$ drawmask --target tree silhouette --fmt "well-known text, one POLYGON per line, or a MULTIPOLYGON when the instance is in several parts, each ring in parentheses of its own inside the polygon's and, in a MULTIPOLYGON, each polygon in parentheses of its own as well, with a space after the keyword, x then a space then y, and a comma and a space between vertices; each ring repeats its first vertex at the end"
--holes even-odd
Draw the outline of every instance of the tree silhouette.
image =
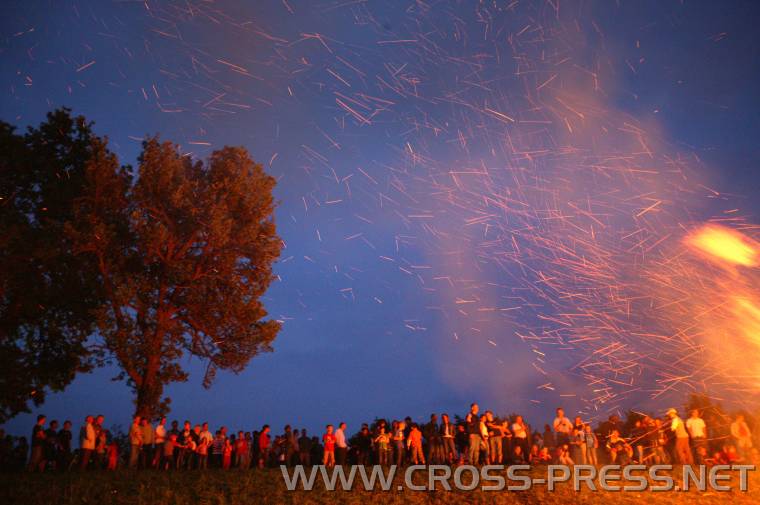
POLYGON ((95 272, 87 265, 87 260, 75 254, 65 232, 65 223, 72 218, 75 200, 81 196, 85 183, 85 167, 91 156, 91 145, 96 138, 83 117, 72 117, 66 108, 49 113, 41 125, 21 135, 9 124, 0 121, 0 423, 20 412, 28 411, 31 404, 41 404, 49 390, 60 391, 72 381, 77 371, 89 369, 93 362, 85 342, 94 329, 93 309, 100 304, 95 272))

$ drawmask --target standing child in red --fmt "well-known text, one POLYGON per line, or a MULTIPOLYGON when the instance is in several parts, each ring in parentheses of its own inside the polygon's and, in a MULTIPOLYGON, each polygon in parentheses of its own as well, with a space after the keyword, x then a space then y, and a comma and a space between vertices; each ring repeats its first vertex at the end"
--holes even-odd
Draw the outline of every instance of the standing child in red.
POLYGON ((411 459, 414 465, 425 464, 425 460, 422 447, 422 434, 417 425, 418 424, 413 424, 407 441, 407 448, 411 450, 411 459))
POLYGON ((112 441, 112 443, 108 446, 107 451, 107 460, 108 458, 107 469, 110 471, 115 471, 117 467, 118 461, 118 446, 116 441, 112 441))
POLYGON ((326 432, 322 437, 324 448, 323 465, 330 467, 335 465, 335 457, 334 455, 336 439, 335 435, 333 433, 333 425, 326 425, 326 432))
POLYGON ((223 450, 223 465, 222 465, 225 470, 229 469, 231 465, 232 450, 233 448, 229 438, 225 440, 225 444, 223 450))

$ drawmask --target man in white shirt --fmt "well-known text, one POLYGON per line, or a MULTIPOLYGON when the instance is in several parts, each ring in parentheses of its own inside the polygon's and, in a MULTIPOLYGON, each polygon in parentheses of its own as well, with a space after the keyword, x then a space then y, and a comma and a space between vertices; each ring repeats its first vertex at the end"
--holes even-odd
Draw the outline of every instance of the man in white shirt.
POLYGON ((692 410, 689 418, 686 422, 686 427, 691 439, 691 444, 696 453, 697 448, 706 445, 707 436, 706 425, 703 419, 699 417, 699 413, 697 409, 692 410))
POLYGON ((202 425, 201 429, 201 433, 199 435, 199 440, 201 441, 205 441, 209 446, 213 440, 213 434, 209 431, 208 426, 208 422, 204 422, 202 425))
POLYGON ((560 446, 569 443, 569 437, 573 427, 573 423, 566 417, 563 408, 557 408, 556 411, 557 416, 552 423, 557 436, 557 445, 560 446))
POLYGON ((166 426, 165 428, 166 421, 166 417, 161 417, 159 423, 155 428, 154 437, 155 449, 152 464, 153 467, 158 467, 163 449, 164 444, 166 440, 167 435, 166 426))
POLYGON ((346 423, 345 422, 341 422, 338 429, 335 432, 336 445, 335 450, 335 454, 336 464, 341 466, 346 464, 346 460, 347 456, 348 448, 345 435, 346 423))
POLYGON ((512 452, 509 456, 511 459, 514 455, 514 447, 520 446, 523 457, 529 454, 530 450, 530 445, 528 437, 528 428, 521 415, 517 415, 512 426, 513 439, 512 443, 513 447, 512 452))

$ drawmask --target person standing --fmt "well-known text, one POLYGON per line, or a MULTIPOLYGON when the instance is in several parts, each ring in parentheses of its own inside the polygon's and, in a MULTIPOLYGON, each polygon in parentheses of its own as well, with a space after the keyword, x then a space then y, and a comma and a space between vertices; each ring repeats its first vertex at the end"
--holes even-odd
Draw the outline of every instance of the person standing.
POLYGON ((586 452, 586 463, 594 466, 598 465, 597 451, 598 445, 598 440, 595 433, 594 433, 590 424, 586 424, 584 427, 585 442, 586 452))
POLYGON ((118 464, 118 456, 119 450, 117 442, 114 440, 112 440, 108 447, 107 454, 107 467, 106 467, 108 471, 116 471, 118 464))
POLYGON ((63 427, 59 432, 57 437, 59 445, 59 468, 62 470, 67 470, 71 462, 72 442, 73 435, 71 431, 72 423, 68 420, 63 422, 63 427))
POLYGON ((333 425, 327 425, 325 434, 323 435, 322 440, 324 446, 323 459, 322 464, 327 467, 335 466, 335 449, 336 437, 333 431, 333 425))
POLYGON ((436 414, 431 414, 429 423, 424 426, 424 436, 428 444, 428 452, 427 461, 431 464, 440 464, 444 461, 442 441, 439 429, 438 420, 436 414))
POLYGON ((346 427, 346 422, 341 422, 338 429, 335 432, 335 456, 336 464, 342 466, 346 464, 347 455, 348 451, 348 447, 345 433, 346 427))
POLYGON ((569 439, 573 428, 573 423, 566 417, 563 408, 556 408, 556 417, 553 422, 554 430, 556 434, 556 445, 561 446, 569 443, 569 439))
POLYGON ((59 459, 59 444, 57 435, 58 435, 58 420, 52 420, 48 428, 45 432, 44 449, 44 456, 45 464, 43 468, 47 468, 49 467, 56 470, 59 459))
POLYGON ((94 419, 92 415, 88 415, 85 420, 85 424, 80 431, 80 467, 83 471, 87 469, 93 452, 95 448, 96 440, 96 435, 95 428, 93 424, 94 419))
POLYGON ((142 443, 142 439, 141 416, 135 416, 129 432, 130 450, 129 464, 128 465, 130 469, 135 469, 138 464, 142 443))
POLYGON ((690 414, 690 416, 686 421, 686 427, 691 439, 691 444, 696 455, 698 447, 707 447, 707 429, 705 421, 701 418, 697 409, 693 409, 690 414))
POLYGON ((382 466, 386 466, 390 464, 390 455, 391 451, 390 446, 390 435, 385 430, 385 426, 381 425, 379 428, 379 433, 374 439, 374 443, 376 444, 378 457, 378 464, 382 466))
POLYGON ((740 456, 744 460, 746 460, 752 447, 752 437, 750 429, 745 420, 744 415, 740 414, 736 416, 735 421, 731 423, 730 429, 731 435, 734 440, 735 444, 740 456))
POLYGON ((372 437, 367 424, 363 424, 362 428, 357 437, 357 443, 358 449, 357 456, 359 465, 366 465, 370 464, 370 461, 372 449, 372 437))
POLYGON ((402 421, 394 421, 393 426, 394 426, 392 439, 395 453, 395 458, 396 466, 400 468, 404 461, 404 457, 405 423, 402 421))
MULTIPOLYGON (((472 410, 467 415, 465 419, 468 436, 468 463, 471 465, 478 465, 480 458, 481 437, 480 432, 480 422, 477 413, 472 414, 472 410)), ((477 412, 477 405, 475 405, 476 411, 477 412)))
POLYGON ((96 434, 96 440, 95 449, 93 455, 93 464, 96 469, 102 469, 106 467, 106 457, 108 441, 108 431, 97 424, 97 417, 94 425, 96 434))
POLYGON ((284 455, 284 461, 287 466, 291 465, 292 458, 295 452, 295 443, 292 429, 290 425, 286 425, 284 428, 284 433, 281 437, 282 443, 282 451, 284 455))
POLYGON ((458 460, 458 455, 455 443, 456 427, 450 421, 448 414, 445 413, 441 415, 442 421, 440 427, 440 432, 445 460, 450 464, 458 460))
POLYGON ((213 467, 216 468, 222 468, 223 464, 223 456, 226 438, 225 434, 220 430, 216 430, 215 436, 211 445, 211 452, 213 467))
MULTIPOLYGON (((222 455, 222 469, 229 470, 231 466, 231 462, 233 449, 232 442, 229 438, 225 438, 224 443, 222 455)), ((235 435, 230 435, 231 439, 235 435)))
POLYGON ((140 458, 140 466, 143 468, 148 468, 152 466, 155 437, 155 432, 150 420, 146 417, 141 418, 142 444, 140 458))
POLYGON ((650 444, 654 449, 654 457, 653 459, 655 464, 668 464, 671 460, 667 450, 668 438, 667 432, 660 418, 656 418, 654 421, 654 425, 650 435, 650 444))
MULTIPOLYGON (((521 446, 521 454, 525 456, 530 453, 529 440, 529 430, 521 415, 517 415, 512 426, 513 442, 512 441, 514 447, 521 446)), ((515 454, 514 449, 511 454, 515 454)))
POLYGON ((412 424, 408 439, 407 440, 407 444, 410 451, 412 464, 416 465, 420 464, 425 466, 425 459, 422 446, 422 433, 416 424, 412 424))
POLYGON ((192 426, 189 420, 184 420, 183 427, 178 437, 178 445, 175 451, 175 466, 179 469, 185 467, 186 461, 185 461, 188 454, 189 439, 192 435, 192 426))
POLYGON ((480 448, 484 455, 485 465, 491 464, 490 450, 489 439, 489 431, 487 425, 487 415, 483 413, 480 417, 479 426, 480 435, 481 439, 481 444, 480 448))
POLYGON ((45 430, 46 416, 42 415, 37 415, 37 421, 33 428, 31 438, 31 445, 30 456, 28 466, 29 471, 36 472, 40 472, 44 470, 45 464, 45 457, 44 452, 46 435, 45 430))
POLYGON ((163 454, 164 444, 167 439, 166 421, 166 417, 161 417, 154 431, 154 454, 151 465, 152 467, 157 468, 160 466, 161 459, 163 454))
POLYGON ((689 435, 684 422, 678 415, 676 409, 671 408, 666 412, 671 422, 670 429, 675 435, 675 450, 677 462, 682 465, 693 464, 693 457, 689 445, 689 435))
POLYGON ((270 445, 271 439, 269 434, 270 432, 270 426, 266 424, 262 428, 261 432, 258 437, 259 455, 259 459, 258 464, 259 468, 263 468, 267 466, 269 457, 270 445))
POLYGON ((492 464, 503 464, 503 436, 505 424, 499 419, 494 417, 493 413, 490 410, 486 412, 487 419, 486 423, 488 428, 490 460, 492 464))
POLYGON ((306 428, 302 429, 300 438, 298 439, 299 457, 300 464, 306 466, 311 466, 312 439, 308 436, 306 428))
POLYGON ((582 427, 580 429, 574 425, 571 435, 570 442, 570 455, 573 461, 577 464, 585 465, 587 464, 586 455, 587 457, 586 444, 586 435, 582 427))
POLYGON ((197 446, 195 450, 196 454, 196 461, 197 459, 196 468, 199 470, 206 470, 208 466, 208 452, 211 442, 208 438, 201 436, 197 439, 199 440, 197 446))
POLYGON ((95 444, 95 448, 93 454, 93 466, 97 469, 101 469, 105 468, 106 464, 107 435, 107 431, 104 427, 104 415, 101 414, 95 417, 93 424, 96 439, 95 444))
POLYGON ((236 464, 237 468, 244 470, 248 470, 250 463, 249 459, 250 449, 247 440, 243 431, 239 431, 235 443, 236 464))
POLYGON ((176 448, 177 442, 177 434, 173 432, 170 432, 167 437, 163 445, 160 449, 162 453, 161 461, 159 466, 161 470, 168 470, 173 468, 174 458, 174 453, 176 448))

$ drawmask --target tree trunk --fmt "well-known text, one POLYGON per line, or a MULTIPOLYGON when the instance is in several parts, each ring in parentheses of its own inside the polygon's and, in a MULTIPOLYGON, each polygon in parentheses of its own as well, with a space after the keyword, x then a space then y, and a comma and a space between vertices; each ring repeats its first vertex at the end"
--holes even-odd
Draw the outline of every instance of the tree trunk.
POLYGON ((148 363, 140 385, 136 391, 136 408, 135 415, 152 419, 157 416, 163 390, 163 385, 158 379, 158 368, 160 364, 159 357, 153 356, 148 358, 148 363))

